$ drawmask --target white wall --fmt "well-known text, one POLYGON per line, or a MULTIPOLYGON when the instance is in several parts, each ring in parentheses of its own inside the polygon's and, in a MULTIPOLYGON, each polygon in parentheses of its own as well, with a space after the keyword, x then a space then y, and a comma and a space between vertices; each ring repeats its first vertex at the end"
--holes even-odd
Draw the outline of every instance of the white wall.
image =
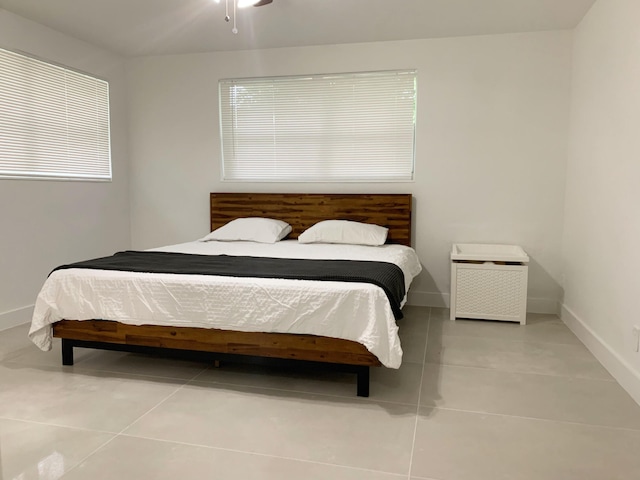
POLYGON ((634 352, 633 324, 640 326, 640 139, 638 132, 640 124, 640 4, 637 0, 598 0, 576 30, 575 35, 569 158, 568 163, 563 254, 565 272, 563 318, 640 404, 640 353, 634 352))
POLYGON ((0 9, 0 47, 21 51, 93 74, 110 81, 113 181, 109 183, 0 179, 0 329, 30 320, 30 311, 40 288, 50 270, 60 264, 112 253, 118 249, 127 248, 130 242, 125 79, 125 66, 122 58, 59 33, 0 9))
POLYGON ((522 245, 531 256, 529 306, 532 311, 556 311, 560 294, 560 257, 570 86, 571 32, 552 32, 409 41, 138 58, 129 61, 130 127, 132 172, 131 183, 132 240, 135 248, 182 242, 204 235, 208 227, 208 191, 411 192, 415 197, 415 245, 426 270, 413 286, 412 303, 438 305, 448 300, 449 276, 448 254, 451 242, 513 243, 522 245), (396 69, 417 68, 419 77, 417 131, 416 181, 402 184, 246 184, 221 182, 217 84, 220 78, 396 69))

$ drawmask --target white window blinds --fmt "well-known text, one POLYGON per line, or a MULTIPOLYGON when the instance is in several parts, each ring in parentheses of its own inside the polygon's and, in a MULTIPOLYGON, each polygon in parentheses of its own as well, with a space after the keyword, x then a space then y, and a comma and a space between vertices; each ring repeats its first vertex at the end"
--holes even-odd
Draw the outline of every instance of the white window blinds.
POLYGON ((30 177, 107 180, 111 179, 110 137, 109 124, 109 88, 107 82, 84 74, 0 48, 0 177, 30 177))
POLYGON ((416 97, 416 71, 411 71, 381 72, 286 77, 220 80, 219 85, 223 170, 223 179, 231 181, 309 181, 328 182, 351 181, 405 181, 413 179, 414 161, 416 97))

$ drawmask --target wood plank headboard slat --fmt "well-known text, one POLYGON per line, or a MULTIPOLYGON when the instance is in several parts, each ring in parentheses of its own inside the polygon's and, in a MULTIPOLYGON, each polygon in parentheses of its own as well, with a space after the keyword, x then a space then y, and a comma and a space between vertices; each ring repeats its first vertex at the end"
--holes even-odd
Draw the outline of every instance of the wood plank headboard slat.
POLYGON ((305 194, 285 193, 281 194, 263 193, 210 193, 211 217, 211 231, 237 218, 258 216, 284 220, 294 228, 288 238, 297 238, 299 234, 319 221, 331 219, 349 220, 380 225, 389 228, 387 243, 411 245, 411 230, 412 198, 411 194, 305 194))

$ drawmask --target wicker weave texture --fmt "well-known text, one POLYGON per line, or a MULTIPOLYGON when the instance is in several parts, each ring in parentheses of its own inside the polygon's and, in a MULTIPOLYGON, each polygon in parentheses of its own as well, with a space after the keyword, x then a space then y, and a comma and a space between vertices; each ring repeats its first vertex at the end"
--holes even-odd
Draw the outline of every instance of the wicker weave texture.
POLYGON ((517 317, 521 309, 522 301, 523 282, 526 281, 526 272, 521 270, 509 270, 473 269, 457 268, 457 313, 460 317, 466 314, 482 314, 490 316, 510 316, 517 317))

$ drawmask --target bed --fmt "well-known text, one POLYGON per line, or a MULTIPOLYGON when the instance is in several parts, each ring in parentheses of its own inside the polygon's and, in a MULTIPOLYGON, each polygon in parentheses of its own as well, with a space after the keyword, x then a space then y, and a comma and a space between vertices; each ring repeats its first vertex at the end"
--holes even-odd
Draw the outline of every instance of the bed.
MULTIPOLYGON (((380 353, 374 354, 375 346, 359 337, 351 339, 323 335, 295 332, 289 328, 261 331, 249 331, 245 328, 234 329, 233 325, 217 318, 225 328, 216 328, 196 322, 196 326, 162 325, 164 318, 155 316, 156 321, 143 321, 104 316, 97 319, 82 314, 56 319, 46 302, 37 302, 30 334, 35 343, 44 349, 51 344, 36 341, 37 335, 46 334, 62 339, 62 360, 64 365, 73 365, 73 347, 95 348, 150 353, 204 354, 215 361, 224 360, 245 360, 275 363, 286 361, 302 362, 311 367, 336 368, 357 374, 357 395, 367 397, 369 393, 369 367, 386 365, 396 369, 399 365, 396 355, 392 360, 380 353)), ((401 249, 398 245, 410 246, 411 228, 412 196, 407 194, 276 194, 210 193, 210 226, 212 231, 237 218, 250 217, 264 217, 282 220, 291 225, 290 243, 281 243, 275 248, 293 252, 296 242, 291 241, 317 222, 328 219, 339 219, 381 225, 388 228, 387 244, 374 253, 393 256, 401 249)), ((182 244, 168 249, 185 253, 200 253, 204 246, 197 244, 182 244)), ((388 315, 388 308, 376 303, 371 309, 374 316, 388 315)), ((420 266, 416 256, 417 267, 404 275, 408 282, 419 273, 420 266)), ((207 298, 216 298, 220 305, 224 304, 224 294, 207 298)), ((350 325, 350 319, 336 318, 341 325, 350 325)), ((344 258, 360 254, 347 250, 344 258)), ((210 313, 206 307, 200 310, 204 317, 210 313)), ((389 337, 392 344, 397 334, 392 331, 389 337)), ((390 329, 394 330, 395 322, 387 320, 390 329)), ((223 250, 222 255, 236 255, 223 250)), ((362 308, 355 304, 352 308, 357 310, 362 308)), ((380 288, 369 286, 370 291, 380 288)), ((279 256, 266 253, 262 256, 279 256)), ((57 292, 52 298, 61 297, 57 292)), ((368 247, 372 252, 377 247, 368 247)), ((165 249, 154 249, 160 253, 165 249)))

